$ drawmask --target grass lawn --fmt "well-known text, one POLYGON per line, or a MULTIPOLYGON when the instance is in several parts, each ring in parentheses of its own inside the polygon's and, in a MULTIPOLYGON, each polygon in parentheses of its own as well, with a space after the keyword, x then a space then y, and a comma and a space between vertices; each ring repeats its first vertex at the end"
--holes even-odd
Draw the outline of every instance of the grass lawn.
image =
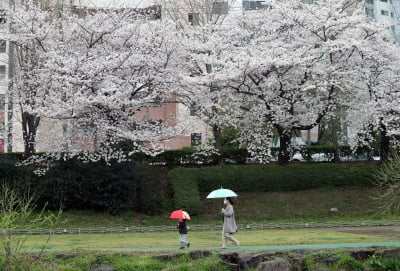
MULTIPOLYGON (((24 245, 25 249, 37 249, 41 248, 52 249, 68 249, 77 250, 84 249, 141 248, 165 248, 178 246, 178 233, 170 232, 164 233, 138 233, 116 234, 94 234, 72 235, 56 235, 51 238, 50 242, 46 244, 46 236, 31 236, 24 245)), ((241 245, 246 246, 279 245, 302 244, 354 243, 363 242, 374 242, 389 241, 388 239, 365 235, 321 230, 270 230, 266 231, 248 231, 235 233, 235 237, 241 241, 241 245)), ((193 248, 218 247, 221 245, 221 232, 189 232, 187 240, 191 242, 193 248)))

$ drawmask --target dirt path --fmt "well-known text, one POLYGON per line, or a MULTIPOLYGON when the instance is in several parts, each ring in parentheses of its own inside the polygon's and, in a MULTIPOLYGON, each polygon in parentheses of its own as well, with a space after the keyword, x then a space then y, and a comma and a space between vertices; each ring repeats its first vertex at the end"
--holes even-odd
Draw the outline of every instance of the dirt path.
POLYGON ((334 231, 350 233, 357 234, 362 234, 372 236, 380 237, 395 241, 400 241, 400 227, 398 226, 381 226, 377 227, 348 227, 326 228, 321 228, 321 230, 330 230, 334 231))

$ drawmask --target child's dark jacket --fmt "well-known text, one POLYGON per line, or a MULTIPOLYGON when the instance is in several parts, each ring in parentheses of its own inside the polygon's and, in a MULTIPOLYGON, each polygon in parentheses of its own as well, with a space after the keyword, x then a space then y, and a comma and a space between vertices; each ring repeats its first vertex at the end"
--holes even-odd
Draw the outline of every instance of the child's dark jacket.
POLYGON ((184 221, 179 221, 178 224, 177 228, 178 228, 180 234, 187 234, 186 220, 182 220, 184 221))

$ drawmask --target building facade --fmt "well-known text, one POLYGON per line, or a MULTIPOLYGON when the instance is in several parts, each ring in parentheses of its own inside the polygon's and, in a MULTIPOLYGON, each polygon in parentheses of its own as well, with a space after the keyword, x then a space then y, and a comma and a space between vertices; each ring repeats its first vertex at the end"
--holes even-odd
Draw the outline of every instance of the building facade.
MULTIPOLYGON (((398 42, 400 42, 400 0, 363 0, 365 7, 365 13, 370 20, 375 20, 378 22, 388 23, 390 25, 387 32, 389 36, 393 37, 398 42)), ((242 7, 244 11, 262 9, 267 7, 266 0, 242 0, 242 7)), ((317 0, 302 0, 303 2, 311 4, 317 0)))
POLYGON ((398 43, 400 40, 400 27, 399 23, 400 19, 400 0, 365 0, 365 12, 369 19, 374 20, 378 22, 388 23, 390 25, 390 29, 388 30, 388 34, 395 38, 398 43))
MULTIPOLYGON (((176 95, 172 95, 167 103, 161 106, 148 108, 142 110, 152 119, 157 120, 161 120, 165 126, 173 127, 183 123, 187 123, 190 118, 190 125, 184 134, 170 138, 160 142, 163 148, 168 150, 177 149, 194 145, 205 145, 212 134, 211 128, 195 116, 191 116, 190 109, 186 106, 178 102, 176 95)), ((167 15, 162 12, 167 9, 163 4, 167 3, 154 0, 125 0, 116 2, 107 0, 73 0, 73 7, 76 11, 102 9, 125 8, 137 10, 139 12, 143 11, 146 15, 148 11, 151 19, 160 19, 167 15)))
MULTIPOLYGON (((22 136, 22 130, 21 113, 17 105, 13 105, 12 91, 9 78, 12 78, 12 66, 9 60, 12 59, 12 53, 7 42, 0 40, 0 152, 20 152, 24 151, 24 146, 22 136)), ((148 109, 149 115, 169 126, 173 126, 178 124, 183 121, 187 122, 189 117, 192 121, 190 127, 185 134, 166 140, 161 143, 165 149, 176 149, 197 144, 205 144, 208 138, 211 134, 209 127, 195 117, 191 117, 189 108, 176 102, 176 97, 172 97, 173 101, 163 106, 148 109)), ((62 16, 71 12, 76 13, 83 10, 89 10, 115 8, 128 8, 149 11, 153 14, 157 14, 160 10, 154 6, 154 0, 132 0, 120 1, 98 0, 41 0, 42 7, 53 11, 55 16, 62 16)), ((70 129, 75 126, 70 124, 65 125, 61 120, 57 122, 42 117, 37 131, 36 146, 36 151, 53 151, 58 144, 53 144, 65 134, 65 128, 70 129)), ((65 143, 68 150, 79 149, 91 149, 96 148, 99 144, 101 139, 97 135, 95 126, 92 128, 93 133, 88 133, 74 137, 70 141, 65 143)), ((0 28, 6 19, 6 14, 1 13, 0 8, 0 28)), ((67 131, 70 133, 74 131, 67 131)))

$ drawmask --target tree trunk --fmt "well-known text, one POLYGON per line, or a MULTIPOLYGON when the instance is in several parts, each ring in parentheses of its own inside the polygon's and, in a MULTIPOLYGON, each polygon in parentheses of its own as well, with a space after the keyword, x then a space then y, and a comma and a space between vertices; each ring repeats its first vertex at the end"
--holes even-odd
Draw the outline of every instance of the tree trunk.
POLYGON ((281 126, 277 125, 275 127, 277 128, 279 136, 280 142, 279 150, 278 155, 278 164, 283 166, 289 164, 290 157, 290 149, 289 149, 291 141, 293 131, 291 130, 285 129, 281 126))
POLYGON ((382 120, 380 123, 380 132, 381 136, 380 147, 380 156, 381 162, 385 162, 388 161, 390 148, 390 138, 387 133, 387 129, 385 124, 382 123, 382 120))
POLYGON ((334 155, 333 162, 336 163, 340 162, 340 159, 338 146, 337 129, 337 121, 336 117, 331 117, 332 135, 332 139, 334 151, 334 155))
POLYGON ((214 124, 212 127, 213 129, 213 136, 215 140, 215 147, 218 151, 220 153, 222 152, 222 148, 221 135, 221 130, 219 126, 214 124))
POLYGON ((36 151, 36 140, 37 128, 39 124, 40 120, 40 118, 33 114, 31 114, 27 112, 23 112, 22 115, 22 124, 24 147, 24 158, 26 159, 33 155, 36 151))
POLYGON ((218 164, 224 163, 223 162, 222 155, 222 145, 221 136, 222 138, 221 130, 219 126, 214 124, 213 126, 212 124, 213 135, 215 142, 214 141, 214 146, 220 155, 219 154, 218 164))

